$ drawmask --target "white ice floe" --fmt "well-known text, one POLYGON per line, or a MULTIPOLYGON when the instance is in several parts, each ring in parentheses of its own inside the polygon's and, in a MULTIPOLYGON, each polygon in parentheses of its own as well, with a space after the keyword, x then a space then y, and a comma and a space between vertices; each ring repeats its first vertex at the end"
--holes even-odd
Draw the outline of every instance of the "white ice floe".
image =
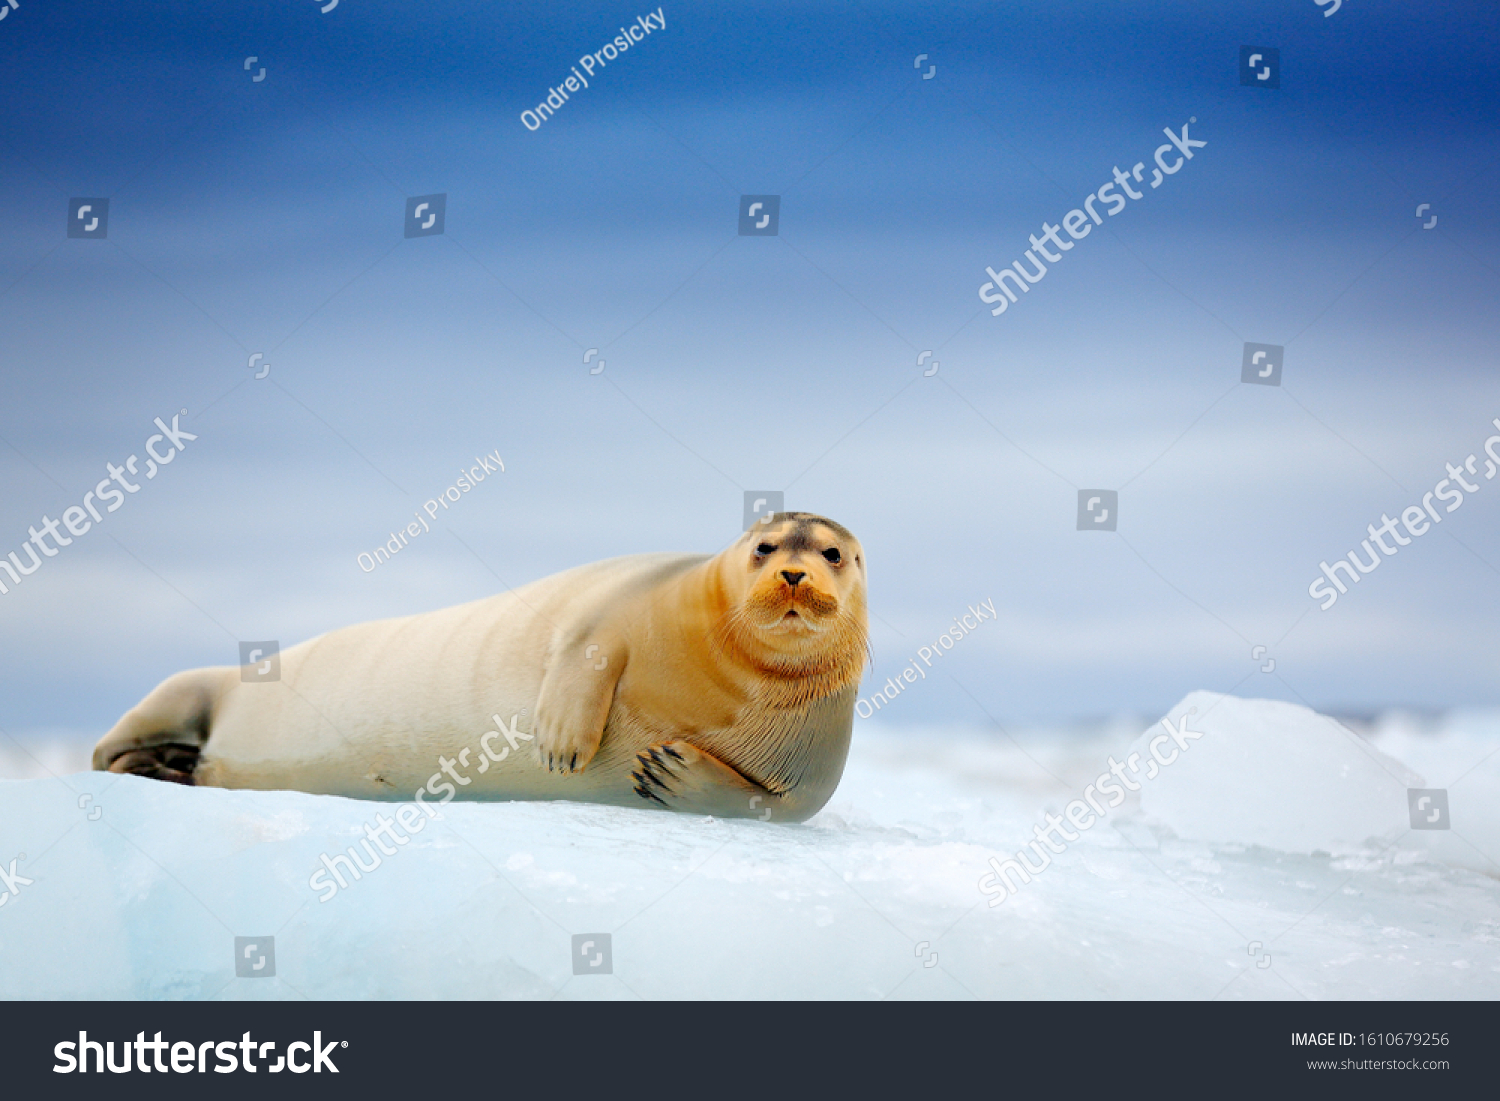
POLYGON ((1500 715, 1453 716, 1435 724, 1398 716, 1358 731, 1293 705, 1194 692, 1165 717, 1187 745, 1146 779, 1152 741, 1166 733, 1162 721, 1071 731, 901 730, 859 723, 849 767, 831 805, 805 826, 722 820, 566 803, 453 804, 386 856, 364 831, 396 806, 293 793, 196 789, 109 774, 60 772, 61 750, 29 748, 59 776, 0 783, 0 995, 15 998, 742 998, 1492 998, 1500 996, 1500 715), (1048 856, 1048 866, 995 907, 978 886, 996 860, 1013 856, 1112 767, 1136 755, 1138 789, 1048 856), (354 846, 368 870, 329 897, 308 884, 323 861, 354 846), (1413 829, 1408 789, 1444 791, 1450 828, 1413 829), (255 946, 236 975, 236 938, 274 939, 274 976, 255 946), (575 936, 592 944, 575 969, 575 936))

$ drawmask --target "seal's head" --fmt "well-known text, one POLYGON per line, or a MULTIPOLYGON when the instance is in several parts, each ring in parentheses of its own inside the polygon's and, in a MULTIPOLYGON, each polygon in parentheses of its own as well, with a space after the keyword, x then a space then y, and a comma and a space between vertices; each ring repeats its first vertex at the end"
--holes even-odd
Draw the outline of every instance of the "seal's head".
POLYGON ((867 631, 865 560, 862 546, 851 532, 831 520, 808 513, 782 511, 756 524, 722 556, 723 576, 730 600, 729 636, 756 664, 797 675, 851 668, 858 679, 867 631))

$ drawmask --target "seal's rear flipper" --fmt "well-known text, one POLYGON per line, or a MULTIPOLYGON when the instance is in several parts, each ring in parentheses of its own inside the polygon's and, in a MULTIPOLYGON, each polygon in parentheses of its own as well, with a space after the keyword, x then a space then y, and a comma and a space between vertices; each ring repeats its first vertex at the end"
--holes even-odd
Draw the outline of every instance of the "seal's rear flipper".
POLYGON ((193 776, 201 752, 200 747, 174 744, 164 744, 145 749, 131 750, 109 762, 108 771, 133 774, 155 779, 189 785, 196 783, 193 776))
POLYGON ((167 679, 126 715, 95 747, 92 763, 95 770, 130 773, 178 783, 195 784, 194 773, 203 747, 208 740, 215 706, 236 668, 210 668, 182 672, 167 679))

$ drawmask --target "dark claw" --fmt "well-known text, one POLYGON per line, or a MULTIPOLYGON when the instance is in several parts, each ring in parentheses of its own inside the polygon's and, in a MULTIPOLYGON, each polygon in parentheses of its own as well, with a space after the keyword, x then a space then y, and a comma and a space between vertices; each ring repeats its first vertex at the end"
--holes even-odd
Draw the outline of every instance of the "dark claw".
POLYGON ((672 794, 672 789, 665 781, 663 777, 658 775, 650 769, 649 764, 641 759, 641 770, 631 774, 640 786, 657 788, 668 794, 672 794))
POLYGON ((680 761, 684 760, 684 758, 681 754, 670 747, 665 745, 661 747, 661 751, 680 761))
POLYGON ((658 797, 655 793, 638 786, 635 790, 637 794, 647 799, 654 800, 664 807, 666 807, 665 802, 658 797))
POLYGON ((577 755, 576 751, 572 756, 569 767, 569 771, 576 771, 577 755))

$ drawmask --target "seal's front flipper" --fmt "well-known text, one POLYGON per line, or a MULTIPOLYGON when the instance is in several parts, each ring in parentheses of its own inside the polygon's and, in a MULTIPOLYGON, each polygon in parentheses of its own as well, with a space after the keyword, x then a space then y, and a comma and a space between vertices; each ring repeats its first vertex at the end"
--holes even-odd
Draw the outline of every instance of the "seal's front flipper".
POLYGON ((636 794, 649 804, 683 812, 728 817, 750 817, 767 821, 788 820, 783 813, 783 797, 751 781, 715 757, 684 741, 676 741, 648 748, 637 756, 637 767, 632 773, 636 794))
POLYGON ((597 753, 620 675, 623 671, 627 649, 621 640, 598 642, 571 642, 557 647, 550 656, 538 696, 536 711, 536 746, 541 764, 550 771, 580 772, 597 753))

